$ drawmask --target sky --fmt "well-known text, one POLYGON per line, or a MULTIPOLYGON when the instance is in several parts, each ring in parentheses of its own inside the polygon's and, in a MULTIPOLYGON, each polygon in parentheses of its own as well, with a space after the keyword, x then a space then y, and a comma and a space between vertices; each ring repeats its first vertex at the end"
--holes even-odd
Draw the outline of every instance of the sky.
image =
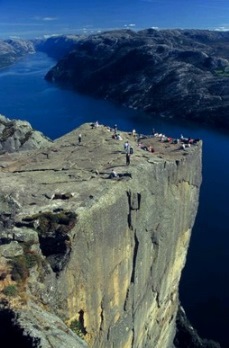
POLYGON ((17 37, 29 39, 48 35, 63 34, 94 33, 99 31, 123 28, 130 28, 136 30, 148 28, 171 29, 171 28, 192 29, 229 30, 229 0, 20 0, 0 0, 0 39, 7 39, 13 37, 17 37))

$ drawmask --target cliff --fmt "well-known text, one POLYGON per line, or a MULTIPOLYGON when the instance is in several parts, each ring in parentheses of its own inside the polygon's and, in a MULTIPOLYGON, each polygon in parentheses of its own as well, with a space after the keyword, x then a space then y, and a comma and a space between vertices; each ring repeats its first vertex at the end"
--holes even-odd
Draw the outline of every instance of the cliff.
POLYGON ((84 124, 79 128, 49 144, 46 148, 0 155, 0 161, 5 164, 0 169, 0 252, 1 326, 9 317, 15 319, 8 321, 11 329, 16 328, 36 347, 58 348, 77 347, 168 348, 172 347, 176 328, 176 315, 179 303, 178 289, 181 273, 185 263, 192 227, 196 216, 201 178, 201 140, 184 151, 179 144, 163 143, 157 138, 143 139, 141 143, 153 146, 155 152, 151 153, 138 147, 132 135, 120 131, 123 141, 112 139, 112 133, 104 126, 92 128, 90 124, 84 124), (130 165, 126 166, 123 144, 128 139, 134 150, 130 165), (113 168, 120 176, 114 179, 108 178, 113 168), (81 132, 83 141, 78 145, 78 136, 81 132))
POLYGON ((229 99, 228 80, 229 62, 228 58, 229 46, 229 33, 203 30, 157 30, 149 29, 137 32, 129 30, 121 30, 106 32, 79 39, 72 50, 64 57, 46 75, 47 80, 70 87, 80 92, 107 99, 129 107, 142 110, 152 117, 159 115, 170 118, 187 119, 220 127, 229 128, 229 119, 228 115, 229 99))
POLYGON ((33 45, 34 43, 35 50, 44 52, 46 53, 53 58, 58 60, 62 58, 72 50, 79 39, 81 39, 86 36, 84 35, 53 35, 46 39, 38 39, 32 40, 33 45))

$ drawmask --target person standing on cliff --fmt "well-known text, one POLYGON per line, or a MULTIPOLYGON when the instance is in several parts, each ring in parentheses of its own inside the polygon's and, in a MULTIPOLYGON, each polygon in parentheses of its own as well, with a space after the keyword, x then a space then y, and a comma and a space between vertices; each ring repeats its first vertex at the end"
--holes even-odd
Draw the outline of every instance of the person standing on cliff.
POLYGON ((124 149, 125 153, 128 153, 129 151, 130 145, 128 141, 127 140, 124 144, 124 149))
POLYGON ((130 165, 130 154, 128 151, 126 154, 126 165, 130 165))
POLYGON ((82 139, 82 135, 80 133, 78 136, 78 143, 80 146, 82 139))

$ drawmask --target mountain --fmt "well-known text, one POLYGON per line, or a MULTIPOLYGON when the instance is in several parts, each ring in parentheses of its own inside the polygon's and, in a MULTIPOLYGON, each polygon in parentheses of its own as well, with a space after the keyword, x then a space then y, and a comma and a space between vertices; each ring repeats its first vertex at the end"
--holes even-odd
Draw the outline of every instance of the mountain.
POLYGON ((228 111, 229 103, 229 33, 203 30, 159 30, 149 29, 137 32, 129 30, 120 30, 101 33, 78 39, 71 51, 62 58, 45 76, 48 81, 58 83, 72 88, 79 92, 113 101, 131 108, 143 110, 151 117, 159 115, 171 118, 187 119, 220 127, 229 127, 229 115, 228 111))
POLYGON ((38 39, 32 40, 34 46, 37 51, 41 51, 46 53, 51 57, 55 59, 60 59, 65 55, 69 53, 74 47, 78 40, 83 38, 85 36, 79 35, 55 35, 45 39, 38 39))
POLYGON ((27 40, 14 39, 12 40, 0 40, 0 68, 3 68, 7 66, 12 64, 22 57, 28 54, 36 52, 35 51, 34 46, 32 42, 27 40))

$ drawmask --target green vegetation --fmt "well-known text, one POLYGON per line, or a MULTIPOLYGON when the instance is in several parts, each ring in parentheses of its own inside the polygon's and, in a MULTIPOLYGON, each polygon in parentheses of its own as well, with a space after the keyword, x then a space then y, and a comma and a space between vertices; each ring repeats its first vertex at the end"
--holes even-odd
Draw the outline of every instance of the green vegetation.
POLYGON ((34 243, 30 241, 31 242, 28 242, 24 243, 23 247, 24 251, 25 263, 27 267, 27 268, 31 268, 35 266, 36 264, 40 265, 42 261, 41 257, 34 251, 29 250, 34 243))
POLYGON ((11 270, 11 276, 12 280, 20 282, 21 281, 25 281, 29 275, 29 269, 33 267, 37 264, 41 264, 42 259, 41 258, 36 252, 30 250, 30 247, 31 243, 25 243, 23 246, 24 250, 24 254, 19 256, 17 256, 10 260, 11 270))
POLYGON ((73 320, 70 324, 70 329, 80 337, 83 338, 84 336, 84 329, 82 324, 77 320, 73 320))
POLYGON ((214 71, 215 74, 220 77, 229 77, 229 71, 226 69, 218 69, 214 71))
POLYGON ((49 231, 57 231, 61 233, 66 233, 70 231, 75 225, 76 221, 76 214, 72 212, 71 212, 62 211, 57 213, 49 212, 45 212, 28 217, 23 219, 23 220, 28 222, 36 220, 40 221, 39 222, 38 231, 42 234, 44 234, 49 231))
POLYGON ((40 263, 40 259, 39 255, 35 254, 37 253, 31 252, 29 252, 25 254, 25 259, 26 265, 28 268, 32 268, 33 267, 37 264, 40 263))
POLYGON ((24 281, 28 278, 29 274, 28 265, 27 267, 26 259, 24 255, 19 256, 15 257, 11 260, 10 259, 11 271, 11 276, 12 280, 20 282, 20 281, 24 281))
POLYGON ((3 292, 3 294, 10 297, 14 297, 17 296, 18 292, 18 290, 16 286, 17 285, 9 285, 5 287, 2 292, 3 292))

